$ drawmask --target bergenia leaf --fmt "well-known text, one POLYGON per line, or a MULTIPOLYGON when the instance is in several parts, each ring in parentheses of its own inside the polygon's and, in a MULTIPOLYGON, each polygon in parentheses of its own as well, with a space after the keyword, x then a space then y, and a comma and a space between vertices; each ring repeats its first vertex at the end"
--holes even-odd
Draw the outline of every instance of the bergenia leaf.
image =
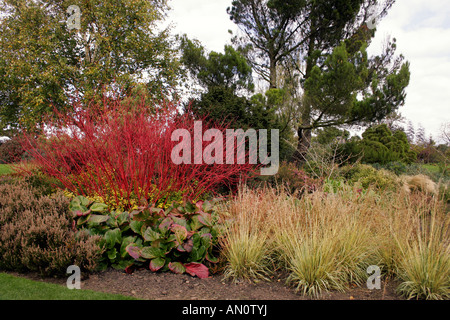
POLYGON ((141 249, 141 256, 146 259, 153 259, 164 256, 164 254, 160 248, 152 247, 145 247, 141 249))
POLYGON ((167 217, 169 218, 166 218, 160 223, 159 228, 162 232, 167 231, 171 226, 173 222, 171 218, 167 217))
POLYGON ((208 252, 206 255, 206 260, 212 263, 218 263, 219 261, 218 257, 213 256, 213 255, 208 252))
POLYGON ((91 211, 96 212, 103 212, 108 209, 108 205, 101 203, 94 203, 90 208, 91 211))
POLYGON ((88 222, 95 223, 99 224, 105 222, 109 220, 109 216, 105 215, 97 215, 91 214, 88 220, 88 222))
POLYGON ((182 248, 187 252, 191 252, 193 248, 193 242, 192 238, 189 238, 187 241, 182 244, 182 248))
POLYGON ((196 276, 201 279, 208 278, 209 276, 209 272, 208 268, 204 265, 200 263, 197 263, 194 262, 185 264, 184 265, 187 273, 193 276, 196 276))
POLYGON ((182 226, 177 224, 173 224, 170 229, 175 235, 176 238, 178 243, 181 244, 187 237, 188 233, 186 228, 182 226))
POLYGON ((202 210, 204 201, 201 200, 196 203, 196 207, 201 210, 202 210))
POLYGON ((136 244, 132 243, 130 243, 126 248, 126 250, 129 255, 136 260, 138 260, 140 258, 141 254, 140 249, 136 244))
POLYGON ((211 215, 206 213, 200 213, 202 214, 198 216, 198 221, 204 225, 209 227, 213 225, 212 224, 211 215))
POLYGON ((160 233, 157 232, 151 229, 153 228, 149 227, 148 227, 144 233, 143 236, 145 241, 147 241, 152 242, 157 240, 160 239, 161 236, 160 233))
POLYGON ((169 269, 173 272, 177 274, 183 274, 186 270, 184 266, 181 263, 177 262, 170 262, 168 265, 169 269))
POLYGON ((155 272, 159 270, 163 267, 164 267, 165 263, 165 259, 161 258, 157 258, 150 261, 149 267, 151 271, 155 272))

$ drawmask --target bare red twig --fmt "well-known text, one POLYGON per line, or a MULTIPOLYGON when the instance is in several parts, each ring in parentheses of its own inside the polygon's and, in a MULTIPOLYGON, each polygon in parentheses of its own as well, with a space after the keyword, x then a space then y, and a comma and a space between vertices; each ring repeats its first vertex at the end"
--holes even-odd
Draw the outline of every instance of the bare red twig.
MULTIPOLYGON (((105 98, 102 105, 87 110, 78 105, 73 106, 74 112, 70 114, 58 114, 57 120, 48 121, 49 135, 36 140, 31 136, 26 136, 24 147, 46 174, 55 177, 71 192, 88 196, 96 195, 109 199, 118 204, 124 198, 129 205, 134 200, 146 199, 153 202, 174 193, 178 193, 191 200, 196 199, 206 192, 214 192, 220 184, 234 185, 255 173, 257 166, 248 164, 209 164, 174 164, 171 158, 172 149, 179 143, 171 140, 172 132, 177 129, 187 129, 194 138, 194 119, 187 114, 180 115, 177 104, 170 101, 163 101, 152 106, 146 105, 143 98, 139 103, 105 98)), ((203 133, 208 129, 213 127, 225 133, 226 127, 203 122, 203 133)), ((203 149, 212 142, 202 141, 203 149)), ((192 156, 194 157, 194 142, 192 141, 192 156)), ((224 145, 224 158, 226 154, 224 145)))

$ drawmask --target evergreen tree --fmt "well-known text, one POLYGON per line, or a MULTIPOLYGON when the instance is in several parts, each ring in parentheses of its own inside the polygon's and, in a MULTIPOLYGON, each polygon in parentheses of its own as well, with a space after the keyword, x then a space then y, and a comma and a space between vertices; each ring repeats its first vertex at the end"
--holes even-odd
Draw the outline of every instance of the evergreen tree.
POLYGON ((416 159, 417 155, 414 151, 412 151, 408 142, 406 134, 400 130, 392 132, 385 123, 377 126, 369 127, 362 135, 362 140, 354 140, 349 142, 343 146, 344 154, 349 156, 353 155, 355 161, 358 157, 362 157, 361 161, 365 163, 376 163, 385 164, 397 161, 407 163, 411 163, 416 159))
MULTIPOLYGON (((381 120, 404 103, 406 87, 409 83, 409 64, 403 61, 403 57, 395 57, 395 39, 388 43, 384 52, 380 56, 368 57, 367 48, 375 32, 367 27, 366 23, 371 13, 379 2, 373 0, 234 0, 228 11, 231 19, 239 26, 244 36, 235 38, 235 43, 246 56, 261 78, 268 82, 269 88, 277 88, 278 66, 283 65, 299 78, 299 89, 303 95, 295 129, 299 138, 295 160, 302 161, 310 145, 312 129, 344 125, 367 125, 381 120)), ((387 0, 381 7, 379 18, 385 16, 395 0, 387 0)))
POLYGON ((415 138, 416 134, 415 133, 415 129, 413 124, 411 120, 409 120, 408 123, 407 130, 406 128, 406 133, 408 140, 409 143, 412 144, 415 142, 415 138))

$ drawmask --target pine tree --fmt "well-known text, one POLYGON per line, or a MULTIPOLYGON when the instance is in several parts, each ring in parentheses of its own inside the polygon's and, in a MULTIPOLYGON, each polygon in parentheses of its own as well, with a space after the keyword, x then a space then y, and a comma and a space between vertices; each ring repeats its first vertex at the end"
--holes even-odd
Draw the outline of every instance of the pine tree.
MULTIPOLYGON (((347 125, 366 125, 381 120, 404 104, 406 87, 409 83, 409 63, 405 62, 402 56, 395 57, 396 43, 395 39, 389 42, 380 56, 368 57, 367 48, 376 31, 368 28, 366 22, 378 1, 371 0, 234 0, 228 11, 231 18, 241 29, 243 36, 235 38, 234 42, 247 56, 251 64, 262 79, 267 81, 269 88, 277 88, 278 76, 277 67, 281 65, 288 69, 299 78, 299 89, 303 95, 295 129, 299 138, 295 160, 302 161, 310 145, 312 130, 325 127, 347 125)), ((395 0, 388 0, 381 6, 380 17, 385 16, 395 0)))
POLYGON ((414 143, 416 134, 415 135, 415 130, 414 125, 410 119, 408 122, 406 133, 408 140, 409 143, 412 144, 414 143))

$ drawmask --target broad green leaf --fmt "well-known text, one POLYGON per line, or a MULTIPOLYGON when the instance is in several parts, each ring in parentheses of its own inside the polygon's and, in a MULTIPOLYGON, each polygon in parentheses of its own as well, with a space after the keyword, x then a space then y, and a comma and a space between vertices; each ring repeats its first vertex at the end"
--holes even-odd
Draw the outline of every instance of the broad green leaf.
POLYGON ((218 263, 219 261, 218 257, 213 256, 212 254, 208 252, 206 255, 206 260, 212 263, 218 263))
POLYGON ((197 207, 193 204, 191 202, 187 202, 185 206, 185 208, 186 212, 191 213, 195 213, 197 211, 197 207))
POLYGON ((146 259, 164 258, 165 256, 164 252, 159 248, 151 247, 143 247, 141 250, 141 256, 146 259))
POLYGON ((132 211, 130 215, 133 220, 138 221, 145 221, 149 219, 150 217, 150 211, 147 209, 143 210, 136 210, 132 211))
POLYGON ((176 239, 178 243, 179 244, 183 243, 186 238, 188 234, 188 233, 185 227, 182 226, 177 224, 172 224, 172 225, 170 229, 175 235, 176 239))
POLYGON ((199 222, 203 224, 204 225, 211 227, 213 225, 211 215, 207 213, 201 213, 198 217, 199 222))
POLYGON ((112 248, 114 249, 109 250, 107 253, 109 259, 112 260, 116 259, 117 255, 117 251, 116 248, 112 248))
POLYGON ((91 201, 85 197, 80 195, 76 197, 71 201, 85 207, 88 207, 91 201))
POLYGON ((77 225, 79 226, 82 225, 88 221, 89 217, 89 215, 84 216, 80 217, 77 221, 77 225))
POLYGON ((169 269, 173 272, 177 274, 183 274, 186 270, 184 266, 179 262, 170 262, 168 265, 169 269))
POLYGON ((189 229, 187 221, 185 218, 176 217, 172 217, 172 219, 174 223, 182 226, 186 228, 187 229, 189 229))
POLYGON ((141 229, 144 223, 145 222, 139 221, 131 221, 130 224, 131 229, 137 234, 141 235, 141 229))
POLYGON ((96 224, 100 224, 109 220, 109 216, 105 215, 97 215, 91 214, 88 220, 88 222, 96 224))
POLYGON ((201 228, 203 225, 199 220, 199 215, 193 215, 190 222, 190 227, 192 231, 195 231, 201 228))
POLYGON ((124 223, 128 222, 129 218, 129 213, 127 212, 123 212, 119 214, 116 218, 119 225, 119 226, 124 224, 124 223))
POLYGON ((150 227, 148 227, 144 233, 143 236, 144 240, 147 241, 152 242, 160 239, 161 238, 161 234, 155 231, 150 227))
POLYGON ((212 211, 213 208, 213 204, 209 201, 205 201, 202 206, 204 212, 208 212, 212 211))
POLYGON ((150 270, 154 272, 158 271, 159 270, 164 267, 166 260, 162 258, 156 258, 152 260, 151 259, 149 266, 150 270))
POLYGON ((90 208, 91 211, 96 212, 103 212, 107 210, 108 209, 108 205, 101 203, 94 203, 90 208))
POLYGON ((109 230, 105 233, 104 237, 106 241, 107 247, 110 249, 114 247, 116 243, 120 243, 122 239, 122 234, 120 229, 119 228, 115 228, 117 229, 109 230))
POLYGON ((169 217, 167 217, 160 223, 159 228, 161 232, 165 232, 169 229, 173 222, 173 220, 169 217))

